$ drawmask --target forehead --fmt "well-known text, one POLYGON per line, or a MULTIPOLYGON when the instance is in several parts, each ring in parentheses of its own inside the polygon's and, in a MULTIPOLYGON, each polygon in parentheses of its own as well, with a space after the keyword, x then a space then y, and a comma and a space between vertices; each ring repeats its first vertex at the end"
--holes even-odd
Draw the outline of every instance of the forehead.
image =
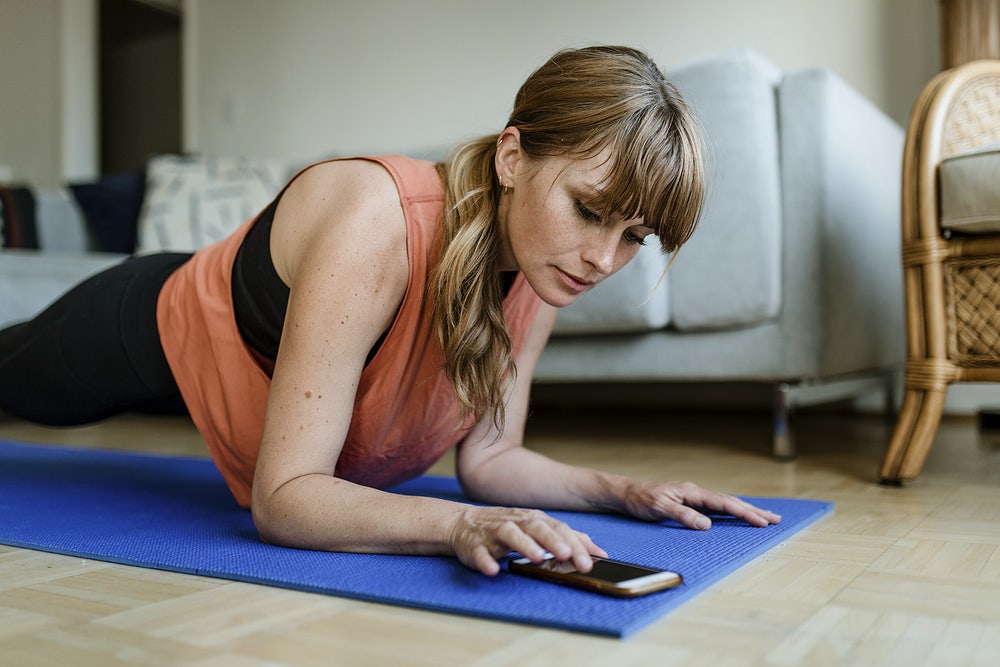
POLYGON ((610 155, 603 153, 593 157, 555 156, 546 158, 538 165, 533 178, 540 176, 547 185, 543 187, 551 194, 553 188, 559 186, 575 188, 580 196, 586 196, 593 200, 601 197, 604 185, 611 179, 611 164, 610 155))
POLYGON ((555 163, 555 167, 562 178, 587 182, 596 189, 609 180, 611 175, 612 162, 610 150, 606 149, 596 155, 588 157, 577 157, 571 156, 552 158, 555 163))
MULTIPOLYGON (((612 202, 603 201, 608 194, 604 188, 611 182, 613 162, 610 149, 606 149, 594 156, 586 157, 561 156, 549 158, 543 169, 550 168, 553 175, 549 188, 550 189, 561 183, 579 189, 580 195, 588 198, 588 203, 602 207, 612 206, 612 202)), ((642 215, 629 219, 640 223, 644 220, 642 215)), ((615 212, 622 218, 627 218, 620 209, 615 212)))

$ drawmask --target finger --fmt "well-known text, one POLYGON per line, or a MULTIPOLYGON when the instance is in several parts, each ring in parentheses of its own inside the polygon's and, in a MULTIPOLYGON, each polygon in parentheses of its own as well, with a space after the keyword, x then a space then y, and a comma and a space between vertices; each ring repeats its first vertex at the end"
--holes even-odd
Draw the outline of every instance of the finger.
POLYGON ((568 542, 568 553, 564 560, 571 562, 576 570, 586 573, 593 569, 593 560, 588 547, 586 543, 580 538, 580 534, 566 527, 568 534, 566 538, 568 542))
POLYGON ((546 515, 542 514, 526 522, 523 526, 524 530, 542 547, 548 550, 556 560, 572 562, 577 571, 588 572, 594 567, 590 552, 592 542, 588 546, 589 536, 586 543, 582 538, 583 534, 574 530, 563 522, 555 520, 546 515))
POLYGON ((471 566, 483 574, 491 577, 496 575, 500 572, 500 567, 499 563, 485 546, 481 545, 475 548, 471 556, 472 561, 471 566))
POLYGON ((607 558, 608 555, 606 551, 595 544, 588 534, 573 530, 572 535, 573 553, 571 559, 576 570, 587 573, 593 569, 593 557, 607 558))
POLYGON ((780 516, 771 512, 756 507, 734 496, 726 494, 709 491, 695 484, 687 482, 678 484, 674 488, 675 495, 674 500, 683 505, 696 507, 718 513, 730 515, 744 520, 753 525, 762 527, 780 521, 780 516))
POLYGON ((685 505, 674 504, 673 510, 666 513, 687 528, 698 530, 708 530, 712 524, 711 519, 698 511, 685 505))
POLYGON ((723 494, 711 494, 715 496, 710 498, 710 502, 706 507, 714 511, 727 514, 743 520, 755 526, 761 527, 780 522, 781 516, 774 513, 757 507, 736 497, 723 494))
POLYGON ((577 534, 590 555, 602 558, 607 558, 608 554, 605 550, 593 542, 592 538, 587 533, 578 532, 577 534))
POLYGON ((528 535, 557 560, 564 561, 572 559, 576 551, 573 543, 578 541, 574 532, 565 524, 543 515, 525 523, 524 528, 528 535))
POLYGON ((540 539, 538 533, 544 532, 537 528, 531 529, 532 521, 526 522, 523 527, 514 521, 507 521, 499 527, 496 533, 496 537, 499 541, 501 550, 517 551, 537 564, 545 559, 548 551, 559 557, 560 546, 564 549, 568 547, 551 539, 540 539))

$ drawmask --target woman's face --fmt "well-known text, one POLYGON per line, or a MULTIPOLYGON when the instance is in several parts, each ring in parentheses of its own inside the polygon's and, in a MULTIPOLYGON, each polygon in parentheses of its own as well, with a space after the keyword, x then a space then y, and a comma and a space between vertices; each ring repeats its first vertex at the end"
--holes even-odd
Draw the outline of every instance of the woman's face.
MULTIPOLYGON (((556 307, 566 306, 620 269, 636 255, 645 238, 654 232, 640 219, 625 219, 618 213, 598 210, 593 203, 606 179, 609 166, 606 153, 587 159, 557 157, 534 163, 522 156, 500 155, 505 149, 502 141, 498 153, 498 167, 502 182, 510 187, 508 194, 502 195, 498 213, 501 235, 501 270, 520 270, 538 296, 549 305, 556 307)), ((514 143, 517 137, 502 136, 514 143)))

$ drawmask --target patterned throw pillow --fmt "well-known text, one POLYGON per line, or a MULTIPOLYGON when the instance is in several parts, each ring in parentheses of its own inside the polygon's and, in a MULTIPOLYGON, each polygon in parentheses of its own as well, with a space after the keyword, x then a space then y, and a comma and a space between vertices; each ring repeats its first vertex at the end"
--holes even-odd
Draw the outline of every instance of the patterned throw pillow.
POLYGON ((231 157, 195 157, 167 155, 152 158, 147 165, 146 193, 139 222, 137 253, 167 251, 193 251, 222 239, 259 212, 275 197, 291 175, 289 165, 277 160, 231 157))

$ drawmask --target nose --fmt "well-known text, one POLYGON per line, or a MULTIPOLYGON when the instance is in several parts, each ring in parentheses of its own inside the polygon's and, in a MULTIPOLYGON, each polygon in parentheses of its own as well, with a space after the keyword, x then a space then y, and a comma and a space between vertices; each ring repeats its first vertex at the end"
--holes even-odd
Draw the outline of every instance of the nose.
POLYGON ((617 238, 613 243, 605 239, 592 243, 586 248, 582 258, 585 262, 593 267, 595 271, 605 277, 611 275, 614 270, 617 245, 617 238))

